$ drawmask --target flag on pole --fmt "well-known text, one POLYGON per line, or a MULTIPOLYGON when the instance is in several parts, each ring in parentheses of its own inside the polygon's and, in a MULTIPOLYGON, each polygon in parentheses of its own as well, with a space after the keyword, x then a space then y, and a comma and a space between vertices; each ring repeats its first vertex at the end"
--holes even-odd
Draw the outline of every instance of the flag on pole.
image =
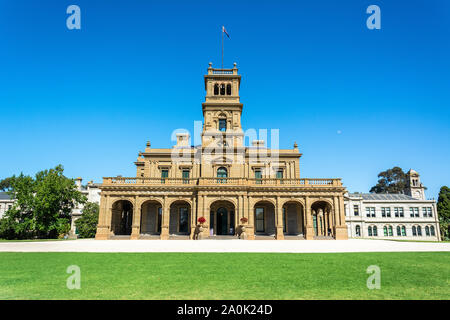
POLYGON ((231 39, 224 26, 222 28, 223 33, 225 33, 229 39, 231 39))

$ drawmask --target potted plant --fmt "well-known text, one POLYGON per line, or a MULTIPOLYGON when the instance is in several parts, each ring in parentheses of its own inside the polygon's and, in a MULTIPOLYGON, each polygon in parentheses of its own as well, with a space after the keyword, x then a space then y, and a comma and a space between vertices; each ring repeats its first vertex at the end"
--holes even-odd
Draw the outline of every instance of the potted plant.
POLYGON ((249 220, 245 217, 241 217, 243 218, 240 218, 241 223, 240 227, 241 233, 244 233, 245 231, 245 225, 248 221, 249 220))
POLYGON ((203 217, 199 217, 197 221, 198 221, 199 225, 198 225, 200 233, 201 231, 202 233, 204 229, 203 228, 203 223, 207 222, 206 221, 206 219, 202 216, 203 217))

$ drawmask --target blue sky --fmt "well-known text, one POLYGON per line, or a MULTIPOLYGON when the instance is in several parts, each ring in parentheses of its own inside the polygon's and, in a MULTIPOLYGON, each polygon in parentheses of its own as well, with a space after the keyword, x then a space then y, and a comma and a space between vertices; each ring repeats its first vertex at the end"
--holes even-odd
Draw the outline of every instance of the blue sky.
POLYGON ((225 65, 229 67, 236 61, 242 75, 241 100, 244 104, 243 129, 254 128, 280 129, 280 148, 291 148, 296 140, 303 155, 300 168, 302 177, 340 177, 349 191, 367 192, 376 182, 378 172, 397 165, 406 170, 413 168, 421 174, 423 183, 428 187, 427 197, 436 197, 441 185, 450 185, 450 127, 450 5, 448 1, 234 1, 101 1, 97 0, 47 1, 0 0, 0 120, 2 132, 0 159, 0 178, 20 173, 33 174, 38 170, 64 164, 66 175, 101 182, 102 176, 134 176, 137 153, 150 139, 153 147, 171 147, 171 132, 179 127, 193 131, 193 120, 202 120, 201 104, 204 100, 203 76, 210 61, 218 68, 221 58, 221 26, 225 25, 231 37, 225 44, 225 65), (81 30, 68 30, 66 9, 71 3, 81 7, 81 30), (381 30, 368 30, 366 9, 371 3, 381 7, 381 30))

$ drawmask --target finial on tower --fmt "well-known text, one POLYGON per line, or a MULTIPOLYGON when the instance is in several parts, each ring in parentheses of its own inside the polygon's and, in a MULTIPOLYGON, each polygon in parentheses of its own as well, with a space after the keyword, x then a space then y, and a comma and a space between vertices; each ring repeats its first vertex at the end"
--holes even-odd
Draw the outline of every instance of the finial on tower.
POLYGON ((298 149, 298 145, 297 142, 294 142, 294 149, 298 149))

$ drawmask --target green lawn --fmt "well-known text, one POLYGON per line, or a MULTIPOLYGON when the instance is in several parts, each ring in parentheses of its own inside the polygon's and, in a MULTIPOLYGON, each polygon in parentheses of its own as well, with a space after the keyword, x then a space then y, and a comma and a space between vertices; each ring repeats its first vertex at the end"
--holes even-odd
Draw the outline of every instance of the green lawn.
POLYGON ((0 299, 450 299, 450 253, 438 252, 430 253, 334 253, 330 254, 218 253, 0 253, 0 299), (378 265, 381 269, 381 290, 370 290, 365 286, 368 275, 365 271, 369 265, 378 265), (81 269, 81 290, 69 290, 66 286, 67 275, 66 270, 69 265, 78 265, 81 269))

